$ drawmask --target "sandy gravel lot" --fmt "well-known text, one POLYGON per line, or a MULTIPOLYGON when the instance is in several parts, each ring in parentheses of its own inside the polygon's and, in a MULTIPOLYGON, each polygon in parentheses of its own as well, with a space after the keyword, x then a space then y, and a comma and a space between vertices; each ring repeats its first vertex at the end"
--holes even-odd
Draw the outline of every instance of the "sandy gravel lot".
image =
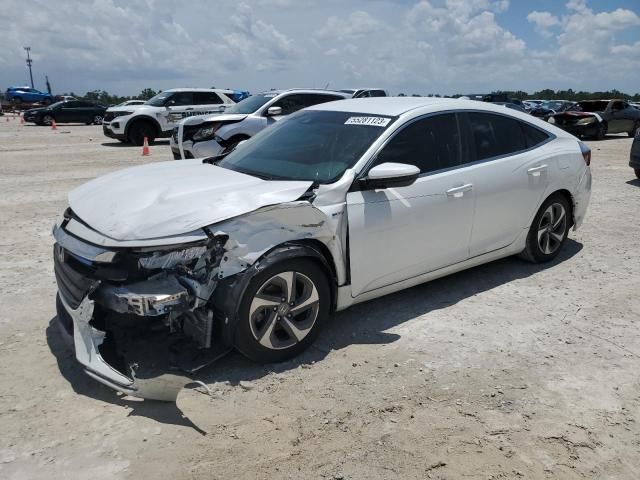
POLYGON ((171 158, 167 142, 152 146, 152 157, 140 157, 141 149, 106 139, 98 126, 60 125, 57 132, 0 118, 0 297, 0 478, 5 480, 40 479, 102 480, 121 479, 447 479, 640 479, 640 257, 640 185, 627 165, 631 139, 619 135, 590 144, 593 150, 594 191, 586 222, 571 238, 556 263, 538 267, 515 259, 506 259, 355 307, 336 315, 307 354, 281 365, 260 366, 233 354, 204 371, 199 378, 212 388, 213 397, 194 389, 184 389, 175 405, 124 398, 84 376, 53 325, 55 312, 50 230, 56 215, 64 211, 67 191, 96 176, 131 165, 171 158))

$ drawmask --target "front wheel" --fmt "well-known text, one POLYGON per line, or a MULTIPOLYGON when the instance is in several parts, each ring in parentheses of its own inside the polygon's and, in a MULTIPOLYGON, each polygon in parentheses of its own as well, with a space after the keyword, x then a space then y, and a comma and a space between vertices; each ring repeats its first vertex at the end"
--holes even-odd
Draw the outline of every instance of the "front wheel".
POLYGON ((93 124, 98 125, 102 124, 103 119, 102 115, 98 115, 100 114, 93 116, 93 124))
POLYGON ((520 254, 522 258, 534 263, 541 263, 548 262, 554 259, 559 253, 566 240, 571 223, 570 217, 571 211, 569 203, 563 195, 559 194, 554 194, 547 199, 542 205, 535 217, 533 221, 528 234, 524 251, 520 254))
POLYGON ((138 122, 131 126, 128 134, 128 138, 130 142, 134 145, 139 146, 143 146, 145 136, 150 144, 154 141, 156 132, 154 126, 148 123, 144 122, 138 122))
POLYGON ((596 141, 597 140, 603 140, 605 137, 607 133, 608 128, 606 123, 605 122, 601 122, 598 126, 595 136, 596 141))
POLYGON ((53 123, 54 119, 51 115, 44 115, 42 119, 42 123, 45 125, 50 125, 53 123))
POLYGON ((327 278, 323 270, 313 261, 301 258, 279 262, 257 274, 250 282, 241 302, 238 323, 235 335, 235 346, 239 351, 252 360, 269 363, 287 360, 299 354, 311 344, 317 335, 322 324, 328 317, 330 309, 330 291, 327 278))

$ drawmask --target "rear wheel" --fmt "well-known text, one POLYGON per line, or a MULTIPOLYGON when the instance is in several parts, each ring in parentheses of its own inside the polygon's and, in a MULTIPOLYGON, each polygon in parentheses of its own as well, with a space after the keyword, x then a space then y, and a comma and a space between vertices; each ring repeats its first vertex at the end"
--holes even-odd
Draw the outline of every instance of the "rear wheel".
POLYGON ((151 124, 147 122, 140 122, 140 121, 133 124, 129 129, 128 138, 131 143, 137 146, 142 146, 144 142, 145 136, 150 144, 155 140, 156 132, 156 128, 151 124))
POLYGON ((638 179, 640 179, 640 169, 634 169, 635 174, 638 179))
POLYGON ((48 115, 44 115, 42 119, 42 124, 46 125, 50 125, 53 123, 54 119, 52 116, 47 114, 48 115))
POLYGON ((629 137, 634 137, 638 135, 640 135, 640 121, 638 121, 634 123, 633 129, 629 132, 628 133, 629 137))
POLYGON ((284 361, 300 353, 310 345, 316 337, 323 322, 327 319, 330 309, 330 290, 324 271, 314 262, 307 259, 299 258, 280 262, 260 272, 250 281, 241 303, 237 329, 235 335, 235 346, 243 354, 253 360, 267 363, 284 361))
POLYGON ((599 140, 603 140, 605 137, 607 133, 608 128, 606 123, 605 122, 601 122, 598 126, 598 128, 595 135, 595 139, 599 140))
POLYGON ((13 99, 13 103, 17 104, 21 104, 22 102, 22 98, 20 97, 14 97, 13 99))
POLYGON ((549 197, 542 205, 535 217, 530 228, 527 238, 525 250, 521 253, 521 257, 534 263, 543 263, 553 260, 559 253, 566 240, 571 223, 571 208, 567 200, 564 195, 558 193, 549 197))

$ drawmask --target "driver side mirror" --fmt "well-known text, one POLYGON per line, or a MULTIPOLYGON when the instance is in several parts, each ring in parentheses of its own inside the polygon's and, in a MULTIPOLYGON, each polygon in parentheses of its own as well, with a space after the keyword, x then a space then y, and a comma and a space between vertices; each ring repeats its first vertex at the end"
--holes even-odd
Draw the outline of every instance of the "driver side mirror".
POLYGON ((361 190, 381 189, 390 188, 403 187, 411 185, 416 181, 420 174, 420 169, 413 165, 387 162, 374 167, 369 171, 367 176, 359 180, 361 190))
POLYGON ((282 115, 282 108, 277 106, 271 106, 267 111, 267 116, 277 116, 282 115))

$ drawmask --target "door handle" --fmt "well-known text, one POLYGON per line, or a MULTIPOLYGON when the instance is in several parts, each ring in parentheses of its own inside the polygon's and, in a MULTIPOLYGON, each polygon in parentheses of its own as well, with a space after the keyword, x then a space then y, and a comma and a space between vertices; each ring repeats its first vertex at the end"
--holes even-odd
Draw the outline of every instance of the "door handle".
POLYGON ((548 165, 544 164, 536 167, 528 168, 527 173, 531 176, 536 176, 534 177, 540 176, 541 172, 545 171, 548 169, 548 165))
POLYGON ((458 198, 463 197, 464 193, 464 192, 471 191, 473 186, 472 184, 464 184, 466 185, 456 186, 458 187, 453 187, 446 191, 447 196, 458 198))

